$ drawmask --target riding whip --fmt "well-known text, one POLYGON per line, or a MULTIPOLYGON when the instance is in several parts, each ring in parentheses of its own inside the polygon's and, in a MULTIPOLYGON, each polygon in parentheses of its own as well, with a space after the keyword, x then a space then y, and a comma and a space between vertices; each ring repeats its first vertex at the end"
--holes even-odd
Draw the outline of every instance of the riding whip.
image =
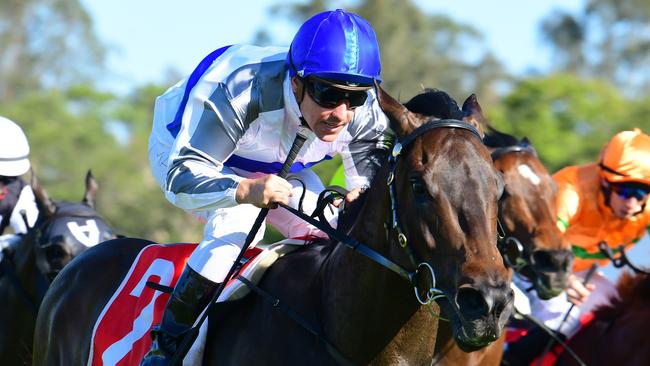
MULTIPOLYGON (((583 282, 583 285, 587 285, 590 281, 596 271, 599 264, 593 263, 586 275, 583 282)), ((576 305, 572 303, 570 307, 565 314, 557 328, 555 333, 559 333, 562 327, 567 320, 571 312, 576 305)), ((541 364, 541 361, 550 350, 554 343, 555 343, 555 339, 551 338, 547 344, 539 359, 538 365, 541 364)))
MULTIPOLYGON (((234 262, 224 280, 219 286, 205 310, 192 328, 188 330, 170 362, 171 365, 176 366, 182 365, 182 361, 197 337, 201 326, 209 314, 209 310, 216 302, 229 280, 233 275, 237 268, 239 263, 247 249, 251 244, 269 212, 269 208, 262 208, 246 238, 243 246, 238 256, 234 262)), ((288 155, 278 175, 279 177, 284 178, 288 175, 290 169, 298 153, 307 139, 310 132, 307 127, 300 126, 288 155)))

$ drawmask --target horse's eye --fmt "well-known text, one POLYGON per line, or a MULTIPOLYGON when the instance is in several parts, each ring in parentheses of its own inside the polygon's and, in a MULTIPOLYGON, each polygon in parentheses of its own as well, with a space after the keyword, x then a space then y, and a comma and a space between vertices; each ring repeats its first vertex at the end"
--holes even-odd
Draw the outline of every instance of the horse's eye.
POLYGON ((421 178, 417 177, 411 177, 410 180, 413 192, 416 198, 425 199, 429 197, 429 193, 424 183, 421 178))

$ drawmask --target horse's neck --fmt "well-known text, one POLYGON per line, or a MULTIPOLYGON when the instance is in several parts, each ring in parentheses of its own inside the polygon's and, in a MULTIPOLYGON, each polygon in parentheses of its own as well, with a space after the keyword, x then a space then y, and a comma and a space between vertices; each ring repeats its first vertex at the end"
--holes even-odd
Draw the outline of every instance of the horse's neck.
MULTIPOLYGON (((378 353, 387 344, 418 308, 410 286, 403 278, 363 255, 343 245, 338 245, 328 261, 323 277, 324 325, 328 334, 345 355, 353 355, 362 359, 378 353)), ((349 235, 377 252, 401 265, 405 264, 403 258, 394 258, 396 250, 394 241, 387 238, 384 224, 389 214, 389 197, 386 183, 387 169, 383 168, 378 173, 370 189, 366 193, 365 206, 358 215, 357 223, 349 235)))
MULTIPOLYGON (((45 278, 40 272, 36 264, 36 255, 34 245, 27 236, 16 247, 11 259, 2 259, 9 261, 5 264, 12 267, 13 277, 6 274, 4 276, 9 285, 15 289, 15 286, 20 285, 25 292, 30 296, 31 300, 38 302, 34 305, 38 305, 47 287, 45 284, 45 278), (20 282, 17 284, 13 282, 16 280, 20 282)), ((21 297, 18 301, 22 301, 21 297)))

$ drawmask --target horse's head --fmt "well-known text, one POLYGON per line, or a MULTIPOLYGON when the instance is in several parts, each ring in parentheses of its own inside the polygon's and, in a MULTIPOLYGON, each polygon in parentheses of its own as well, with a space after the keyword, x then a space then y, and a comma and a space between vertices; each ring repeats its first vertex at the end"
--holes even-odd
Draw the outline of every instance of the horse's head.
POLYGON ((443 120, 412 112, 378 88, 382 107, 390 120, 402 149, 397 158, 391 159, 394 163, 392 189, 396 203, 392 209, 397 225, 406 239, 417 262, 430 265, 437 281, 435 287, 445 293, 441 306, 451 321, 455 339, 461 348, 468 351, 483 347, 499 337, 512 310, 513 294, 510 288, 510 275, 497 249, 497 202, 503 190, 503 179, 495 169, 488 151, 481 141, 481 127, 482 113, 477 103, 464 117, 453 100, 447 94, 441 109, 457 110, 456 115, 442 115, 443 120))
POLYGON ((571 272, 573 256, 570 245, 556 225, 555 206, 556 188, 552 178, 537 156, 536 151, 527 139, 518 142, 514 137, 500 132, 488 126, 489 131, 483 141, 492 151, 492 155, 496 168, 503 173, 506 184, 505 191, 500 201, 499 217, 506 235, 500 242, 500 248, 508 264, 532 282, 540 298, 547 299, 556 296, 566 288, 568 276, 571 272))
POLYGON ((112 230, 95 210, 94 206, 97 184, 89 170, 86 179, 86 191, 81 202, 55 201, 51 200, 43 187, 33 178, 31 183, 39 210, 39 216, 35 225, 28 232, 25 240, 31 240, 35 247, 36 261, 39 270, 48 277, 52 278, 73 258, 90 247, 104 241, 115 237, 112 230))

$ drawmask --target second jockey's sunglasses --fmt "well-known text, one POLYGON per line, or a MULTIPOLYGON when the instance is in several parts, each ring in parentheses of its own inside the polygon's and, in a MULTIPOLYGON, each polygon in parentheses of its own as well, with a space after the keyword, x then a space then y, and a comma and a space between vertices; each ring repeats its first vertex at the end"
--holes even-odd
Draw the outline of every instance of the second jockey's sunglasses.
POLYGON ((611 188, 616 194, 625 199, 629 199, 633 197, 640 201, 644 199, 650 192, 650 187, 645 187, 633 186, 622 184, 611 184, 611 188))
POLYGON ((302 80, 307 92, 314 102, 320 106, 326 108, 334 108, 346 100, 350 109, 361 106, 366 103, 367 96, 367 92, 371 87, 350 87, 332 83, 325 80, 313 77, 309 77, 302 80))

